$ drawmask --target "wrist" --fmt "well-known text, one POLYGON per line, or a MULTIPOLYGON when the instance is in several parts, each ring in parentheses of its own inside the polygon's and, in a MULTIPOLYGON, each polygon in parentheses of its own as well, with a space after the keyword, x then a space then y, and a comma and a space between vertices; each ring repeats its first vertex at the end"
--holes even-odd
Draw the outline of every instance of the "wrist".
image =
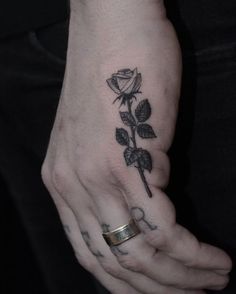
POLYGON ((166 20, 166 15, 164 5, 162 0, 130 0, 122 1, 124 0, 108 1, 101 0, 85 1, 71 0, 71 17, 70 21, 71 25, 70 27, 73 35, 80 34, 80 41, 82 34, 84 38, 96 41, 98 44, 100 41, 105 49, 106 45, 120 43, 120 41, 125 41, 130 43, 133 39, 143 35, 151 33, 152 29, 158 27, 158 24, 166 20))
POLYGON ((155 17, 161 18, 165 16, 165 9, 163 0, 144 0, 146 1, 140 0, 118 0, 114 1, 110 0, 106 1, 107 0, 94 0, 90 1, 82 0, 70 0, 70 8, 72 14, 80 14, 86 15, 86 14, 90 16, 90 21, 96 21, 96 17, 99 20, 107 20, 106 16, 116 17, 116 16, 129 14, 130 17, 133 13, 137 17, 142 14, 148 13, 150 18, 155 12, 155 17))
MULTIPOLYGON (((70 19, 69 50, 68 52, 74 60, 74 56, 78 60, 79 51, 84 59, 94 60, 95 63, 105 64, 114 61, 121 56, 123 60, 128 59, 144 58, 155 54, 159 51, 160 41, 165 43, 165 39, 176 39, 175 33, 172 26, 166 17, 164 12, 164 5, 160 10, 151 8, 161 5, 156 1, 150 1, 150 5, 148 8, 138 9, 134 15, 133 11, 130 16, 129 10, 124 12, 121 8, 119 12, 109 11, 107 9, 100 11, 102 16, 97 16, 98 11, 90 14, 91 8, 87 9, 87 7, 82 9, 77 14, 77 10, 72 10, 70 19), (162 10, 162 17, 159 16, 161 12, 162 10)), ((96 3, 101 1, 95 1, 96 3)))

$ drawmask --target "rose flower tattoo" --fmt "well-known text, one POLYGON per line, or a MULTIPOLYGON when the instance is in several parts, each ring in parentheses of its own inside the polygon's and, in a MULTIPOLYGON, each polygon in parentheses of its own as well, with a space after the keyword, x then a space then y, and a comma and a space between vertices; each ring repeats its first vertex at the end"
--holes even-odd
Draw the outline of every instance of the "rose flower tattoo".
POLYGON ((147 98, 139 101, 133 113, 132 108, 134 100, 137 100, 137 94, 141 94, 140 89, 142 81, 141 73, 139 73, 136 67, 134 70, 126 69, 121 69, 116 73, 112 74, 111 78, 107 79, 107 84, 115 93, 119 95, 113 102, 114 104, 117 100, 121 101, 120 106, 127 106, 127 111, 120 111, 120 116, 123 123, 130 128, 130 134, 125 128, 116 128, 116 141, 121 145, 126 146, 124 152, 124 156, 127 166, 134 166, 138 171, 147 193, 149 197, 152 197, 152 193, 147 183, 144 171, 146 170, 151 172, 152 168, 152 159, 150 154, 147 150, 137 147, 136 134, 143 139, 157 138, 152 128, 149 124, 145 123, 151 115, 151 107, 147 98))

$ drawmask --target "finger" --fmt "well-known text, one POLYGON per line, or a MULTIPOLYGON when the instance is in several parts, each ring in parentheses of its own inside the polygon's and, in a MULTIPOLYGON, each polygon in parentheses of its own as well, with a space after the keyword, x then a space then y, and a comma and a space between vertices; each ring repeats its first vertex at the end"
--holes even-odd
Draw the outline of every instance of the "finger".
POLYGON ((115 257, 125 258, 129 255, 128 251, 121 250, 119 247, 115 246, 110 250, 103 238, 101 234, 101 228, 99 224, 95 218, 91 217, 86 217, 82 222, 81 218, 79 222, 82 230, 82 234, 89 249, 98 259, 105 271, 118 278, 124 280, 132 286, 142 293, 147 294, 161 294, 166 293, 170 294, 203 293, 202 291, 194 291, 192 292, 179 289, 162 285, 156 281, 150 279, 143 275, 142 274, 125 269, 120 266, 115 257), (112 249, 113 255, 111 252, 112 249))
MULTIPOLYGON (((128 271, 123 270, 119 266, 118 270, 116 266, 113 262, 109 262, 109 258, 104 259, 104 249, 101 247, 98 248, 98 239, 108 249, 102 237, 101 233, 101 229, 98 227, 94 234, 95 236, 97 231, 99 234, 96 239, 96 243, 94 242, 92 243, 96 244, 96 247, 89 245, 89 248, 98 259, 104 269, 116 276, 117 278, 122 279, 126 281, 136 288, 144 293, 153 293, 146 290, 154 288, 156 292, 165 293, 162 291, 168 287, 160 286, 156 281, 156 285, 153 285, 153 281, 144 276, 139 274, 137 278, 137 272, 134 276, 134 271, 128 271), (157 290, 161 287, 161 291, 157 290), (145 286, 143 290, 144 284, 145 286), (109 266, 106 265, 109 264, 109 266)), ((104 217, 107 221, 110 217, 120 223, 119 217, 121 216, 125 219, 130 219, 129 213, 126 205, 126 210, 124 209, 125 205, 118 205, 119 199, 117 194, 116 197, 110 197, 106 199, 106 205, 105 210, 104 207, 104 202, 101 202, 104 210, 104 213, 99 212, 100 217, 100 221, 104 217), (117 203, 111 200, 116 198, 117 203)), ((77 202, 77 205, 75 201, 71 207, 77 219, 77 223, 80 225, 89 223, 88 217, 84 220, 85 215, 92 216, 91 212, 87 214, 85 213, 81 214, 81 207, 77 202)), ((118 254, 117 256, 118 260, 120 255, 120 260, 122 260, 122 255, 124 260, 122 264, 131 259, 123 257, 127 254, 118 254)), ((73 194, 80 189, 78 188, 73 191, 68 191, 67 195, 70 199, 74 199, 73 195, 70 195, 71 192, 73 194)), ((87 241, 91 242, 91 237, 86 230, 83 234, 87 241)), ((182 290, 177 289, 173 289, 169 286, 168 290, 175 293, 182 293, 182 290)), ((95 224, 90 227, 92 231, 95 224)), ((88 196, 84 190, 86 199, 88 196)), ((153 251, 152 247, 147 245, 151 250, 153 251)), ((82 191, 80 191, 80 196, 82 196, 82 191)), ((145 243, 141 237, 142 243, 145 243)), ((123 252, 119 249, 119 253, 123 252)), ((111 221, 111 227, 113 224, 111 221)), ((98 197, 97 199, 102 199, 98 197)), ((84 197, 80 198, 83 199, 84 197)))
MULTIPOLYGON (((111 218, 114 219, 116 224, 120 223, 120 215, 126 219, 130 218, 127 208, 126 209, 117 209, 113 210, 114 203, 110 199, 102 204, 106 203, 106 208, 109 207, 109 210, 106 209, 105 216, 103 214, 100 216, 100 220, 106 219, 100 224, 93 214, 79 214, 77 210, 77 206, 74 206, 73 209, 77 219, 77 223, 78 223, 82 232, 82 235, 89 249, 92 253, 99 261, 104 270, 115 277, 125 281, 133 287, 142 293, 147 293, 153 294, 164 293, 165 288, 158 283, 141 274, 130 271, 122 267, 117 261, 116 257, 128 255, 130 253, 123 251, 117 247, 112 247, 112 252, 105 242, 102 236, 102 227, 107 229, 109 225, 111 218)), ((170 289, 170 294, 182 294, 182 292, 176 289, 170 289)))
POLYGON ((219 275, 213 272, 205 270, 200 270, 186 267, 185 265, 174 259, 168 256, 163 252, 159 251, 155 252, 151 252, 145 245, 144 240, 140 240, 138 236, 135 238, 123 243, 119 246, 120 249, 132 253, 127 257, 123 256, 119 257, 119 261, 123 267, 127 268, 132 271, 138 271, 154 280, 156 280, 160 283, 164 285, 170 286, 182 289, 221 289, 225 286, 228 281, 227 277, 219 275), (132 242, 137 244, 131 244, 132 242))
POLYGON ((141 294, 125 282, 115 278, 103 270, 97 259, 90 251, 85 243, 80 231, 78 225, 77 221, 72 211, 68 206, 66 202, 60 196, 56 191, 51 189, 50 193, 53 195, 53 199, 55 203, 64 228, 67 236, 74 250, 76 258, 82 266, 100 281, 102 285, 112 293, 117 294, 123 293, 126 294, 141 294))
MULTIPOLYGON (((78 193, 78 189, 75 188, 74 181, 75 183, 74 178, 73 180, 71 176, 67 178, 69 182, 71 178, 71 183, 67 182, 65 186, 65 182, 64 184, 64 192, 66 191, 65 195, 63 196, 71 198, 70 199, 70 202, 72 199, 72 202, 70 204, 72 209, 74 209, 76 207, 80 207, 79 203, 76 203, 78 197, 76 197, 77 193, 78 193), (73 191, 72 195, 69 195, 70 190, 73 186, 74 191, 73 191), (65 187, 70 188, 66 190, 65 191, 65 187)), ((81 208, 79 212, 79 210, 75 212, 76 216, 81 212, 81 208)), ((215 283, 215 284, 211 286, 217 286, 218 288, 219 283, 215 283)), ((177 281, 170 281, 170 283, 175 283, 179 281, 177 281)), ((96 199, 96 195, 95 194, 93 198, 96 199)), ((206 280, 206 285, 208 285, 207 282, 210 282, 206 280)), ((217 279, 221 281, 222 279, 217 279)), ((184 286, 186 285, 182 285, 180 286, 184 286)), ((83 199, 82 204, 84 201, 83 199)), ((87 198, 85 197, 84 197, 85 199, 87 198)), ((145 244, 147 245, 146 242, 145 244)), ((168 276, 168 271, 167 274, 168 276)), ((105 216, 105 213, 104 214, 105 216)), ((147 272, 148 274, 148 271, 147 272)))
MULTIPOLYGON (((116 247, 118 249, 122 252, 126 252, 126 255, 117 255, 117 259, 121 265, 131 271, 141 273, 145 276, 157 281, 163 285, 172 286, 179 288, 200 289, 205 287, 214 289, 223 283, 222 278, 225 282, 225 279, 215 273, 187 268, 185 265, 165 255, 164 259, 161 254, 156 254, 156 249, 146 243, 142 234, 135 237, 116 247)), ((97 206, 100 214, 106 223, 102 222, 108 230, 112 230, 120 226, 129 222, 130 216, 127 208, 124 204, 122 205, 112 199, 106 198, 106 207, 104 207, 103 203, 97 202, 97 206), (107 211, 107 207, 109 207, 109 212, 107 211)), ((140 225, 151 231, 157 230, 157 227, 146 218, 144 210, 140 208, 135 207, 132 213, 135 214, 136 219, 140 225)), ((114 199, 118 199, 117 195, 114 199)))
POLYGON ((216 271, 220 270, 220 273, 228 273, 232 267, 232 263, 230 257, 222 250, 213 246, 199 242, 189 231, 175 223, 175 211, 173 206, 165 194, 155 186, 151 184, 150 186, 153 196, 152 198, 148 198, 142 183, 135 172, 131 174, 129 182, 124 181, 126 198, 133 216, 139 223, 148 243, 155 247, 163 250, 172 257, 177 259, 189 266, 204 269, 211 269, 216 271))
POLYGON ((199 268, 211 269, 221 274, 228 274, 232 267, 232 263, 230 257, 222 250, 218 248, 211 245, 199 242, 188 230, 181 226, 176 225, 173 229, 167 248, 169 255, 177 259, 183 260, 185 264, 192 267, 199 268), (185 254, 187 248, 192 248, 191 253, 185 254))

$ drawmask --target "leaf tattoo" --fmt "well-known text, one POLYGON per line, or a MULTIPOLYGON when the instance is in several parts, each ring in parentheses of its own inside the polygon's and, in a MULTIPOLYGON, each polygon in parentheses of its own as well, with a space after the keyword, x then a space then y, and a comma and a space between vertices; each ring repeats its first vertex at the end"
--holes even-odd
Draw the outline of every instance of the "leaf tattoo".
POLYGON ((126 147, 123 154, 127 166, 133 165, 138 171, 147 193, 149 197, 152 197, 152 193, 147 183, 144 171, 147 170, 148 172, 152 172, 152 158, 150 154, 147 150, 137 147, 136 134, 143 139, 149 139, 156 138, 156 135, 153 129, 149 124, 145 123, 151 117, 151 107, 148 99, 144 99, 139 102, 134 111, 132 109, 133 102, 137 100, 136 95, 141 93, 140 90, 142 79, 141 73, 138 73, 137 67, 133 70, 126 68, 127 69, 122 69, 115 73, 106 81, 108 85, 118 96, 113 102, 120 101, 120 106, 127 106, 126 111, 121 111, 119 112, 121 120, 125 126, 130 127, 130 134, 125 128, 116 128, 116 134, 115 132, 116 141, 121 145, 126 147))
POLYGON ((127 131, 125 129, 121 128, 117 128, 116 131, 116 138, 117 142, 121 145, 125 145, 129 146, 129 135, 127 131))
POLYGON ((140 148, 139 150, 138 148, 138 159, 140 164, 143 169, 147 169, 150 173, 152 169, 152 161, 150 153, 146 150, 140 148))
POLYGON ((145 122, 151 115, 151 108, 149 103, 147 99, 145 99, 140 102, 135 110, 135 115, 139 123, 140 122, 145 122))
POLYGON ((130 126, 136 126, 136 122, 135 119, 131 113, 127 112, 120 112, 120 115, 121 119, 125 125, 130 126))
POLYGON ((127 147, 124 151, 124 156, 127 166, 128 166, 136 162, 138 158, 137 152, 136 152, 135 148, 129 147, 127 147))
POLYGON ((137 127, 137 131, 138 135, 142 138, 155 138, 156 136, 151 126, 147 124, 139 124, 137 127))

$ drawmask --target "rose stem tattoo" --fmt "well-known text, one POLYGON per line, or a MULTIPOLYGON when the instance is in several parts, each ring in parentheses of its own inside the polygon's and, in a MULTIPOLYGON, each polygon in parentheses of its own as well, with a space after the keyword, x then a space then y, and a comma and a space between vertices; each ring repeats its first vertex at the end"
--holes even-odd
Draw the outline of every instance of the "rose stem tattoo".
POLYGON ((91 241, 90 243, 91 239, 89 233, 86 231, 82 231, 81 233, 84 240, 87 246, 95 257, 104 257, 104 255, 98 250, 95 252, 92 247, 91 245, 91 241))
MULTIPOLYGON (((117 246, 111 246, 110 248, 113 253, 115 256, 122 255, 126 255, 129 253, 122 250, 117 246)), ((103 233, 106 233, 110 231, 110 225, 106 224, 102 224, 101 227, 102 225, 102 229, 103 233)))
POLYGON ((152 231, 157 229, 158 228, 157 226, 152 224, 146 220, 146 218, 145 213, 143 209, 138 207, 132 207, 131 210, 131 214, 133 218, 134 218, 137 223, 141 223, 141 222, 145 224, 146 227, 148 227, 148 229, 152 231))
POLYGON ((137 147, 136 137, 136 133, 143 139, 157 138, 153 129, 148 123, 144 123, 151 115, 151 108, 148 99, 141 100, 136 107, 134 113, 132 111, 132 107, 133 101, 137 99, 136 95, 141 93, 139 90, 141 86, 142 78, 141 73, 138 73, 137 68, 133 70, 127 69, 121 69, 116 73, 112 74, 111 78, 107 79, 107 84, 115 93, 120 95, 113 101, 121 100, 120 107, 127 104, 128 111, 120 111, 120 116, 123 123, 130 128, 131 136, 124 128, 116 128, 116 140, 120 145, 127 146, 124 152, 124 156, 127 167, 132 165, 137 168, 146 191, 149 197, 152 197, 152 193, 147 183, 144 170, 152 171, 152 159, 150 154, 147 150, 137 147))

